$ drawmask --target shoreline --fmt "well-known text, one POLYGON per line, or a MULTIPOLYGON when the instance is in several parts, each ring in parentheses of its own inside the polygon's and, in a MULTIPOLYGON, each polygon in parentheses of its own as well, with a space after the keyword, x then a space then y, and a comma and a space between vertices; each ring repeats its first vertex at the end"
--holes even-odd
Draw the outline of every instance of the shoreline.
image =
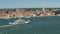
POLYGON ((34 9, 34 10, 33 9, 21 9, 21 10, 20 9, 16 9, 11 11, 6 11, 6 10, 5 11, 3 10, 3 11, 0 11, 0 18, 2 18, 2 19, 9 19, 9 18, 30 18, 30 17, 46 17, 46 16, 55 16, 55 11, 52 10, 47 10, 48 9, 42 8, 42 9, 34 9), (6 11, 6 12, 5 12, 6 11))
MULTIPOLYGON (((54 16, 37 16, 35 17, 20 17, 23 18, 40 18, 43 17, 41 18, 46 17, 56 17, 54 16)), ((11 17, 13 18, 1 18, 0 19, 10 19, 14 18, 15 19, 17 18, 11 17)))

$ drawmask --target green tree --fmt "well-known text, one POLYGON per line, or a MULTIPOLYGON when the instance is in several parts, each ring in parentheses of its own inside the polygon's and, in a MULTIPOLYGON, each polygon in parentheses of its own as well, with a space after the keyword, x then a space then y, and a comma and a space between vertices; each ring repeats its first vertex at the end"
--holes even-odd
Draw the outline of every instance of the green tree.
POLYGON ((60 14, 60 10, 58 10, 54 12, 57 14, 60 14))

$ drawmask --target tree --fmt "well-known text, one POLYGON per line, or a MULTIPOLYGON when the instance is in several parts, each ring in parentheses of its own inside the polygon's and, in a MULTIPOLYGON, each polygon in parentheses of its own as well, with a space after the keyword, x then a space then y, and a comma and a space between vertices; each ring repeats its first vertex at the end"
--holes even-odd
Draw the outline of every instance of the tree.
POLYGON ((60 10, 54 12, 57 14, 60 14, 60 10))

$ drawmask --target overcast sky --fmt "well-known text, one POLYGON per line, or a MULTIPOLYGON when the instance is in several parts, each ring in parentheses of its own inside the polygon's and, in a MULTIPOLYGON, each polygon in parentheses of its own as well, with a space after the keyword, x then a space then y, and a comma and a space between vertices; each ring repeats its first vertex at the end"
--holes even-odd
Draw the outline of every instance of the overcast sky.
POLYGON ((54 7, 60 7, 60 0, 0 0, 0 8, 42 8, 45 7, 43 8, 51 7, 49 8, 54 7))

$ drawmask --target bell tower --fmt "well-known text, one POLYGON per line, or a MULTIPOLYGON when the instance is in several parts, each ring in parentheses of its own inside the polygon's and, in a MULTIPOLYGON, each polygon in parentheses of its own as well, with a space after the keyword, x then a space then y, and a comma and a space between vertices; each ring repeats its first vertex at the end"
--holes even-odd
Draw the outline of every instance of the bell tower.
POLYGON ((46 9, 42 8, 43 11, 46 9))

